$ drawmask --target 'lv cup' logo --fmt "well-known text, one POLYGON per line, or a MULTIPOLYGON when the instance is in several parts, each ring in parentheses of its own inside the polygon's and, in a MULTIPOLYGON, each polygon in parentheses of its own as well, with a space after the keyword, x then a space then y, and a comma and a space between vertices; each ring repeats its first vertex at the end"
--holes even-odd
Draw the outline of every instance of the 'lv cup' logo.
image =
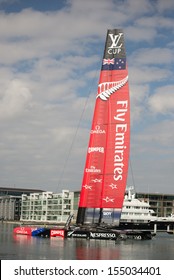
POLYGON ((109 34, 112 44, 109 48, 108 46, 108 53, 111 54, 115 54, 120 53, 122 45, 122 43, 120 43, 120 38, 122 37, 123 33, 119 33, 118 35, 110 34, 109 34))

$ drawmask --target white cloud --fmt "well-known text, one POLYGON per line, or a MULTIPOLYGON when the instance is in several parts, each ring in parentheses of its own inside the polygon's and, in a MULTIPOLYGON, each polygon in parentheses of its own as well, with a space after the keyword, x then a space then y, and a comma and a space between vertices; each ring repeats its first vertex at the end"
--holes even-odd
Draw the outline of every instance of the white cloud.
MULTIPOLYGON (((138 170, 135 176, 142 179, 138 181, 140 188, 145 184, 147 168, 149 183, 153 186, 158 183, 158 174, 150 171, 153 166, 149 165, 154 155, 158 156, 158 165, 160 171, 164 166, 159 159, 164 156, 166 166, 170 167, 171 159, 168 155, 173 149, 165 150, 165 145, 169 144, 173 136, 171 130, 171 117, 173 113, 173 87, 172 83, 173 71, 172 26, 174 19, 161 12, 171 7, 171 2, 149 1, 130 0, 122 1, 101 0, 99 5, 98 0, 83 1, 79 0, 72 0, 60 10, 40 12, 30 8, 17 13, 6 13, 1 10, 0 19, 0 47, 1 51, 0 64, 0 127, 1 131, 0 150, 0 185, 14 185, 24 187, 32 187, 56 190, 65 162, 66 166, 61 184, 66 188, 79 189, 81 182, 89 133, 93 111, 107 28, 124 28, 129 72, 129 82, 131 94, 132 146, 131 154, 135 160, 135 165, 138 170), (158 146, 151 146, 151 142, 157 142, 159 138, 158 146), (153 182, 155 173, 157 183, 153 182)), ((171 172, 168 177, 169 183, 173 183, 173 177, 171 172)))
POLYGON ((163 12, 169 10, 169 11, 174 10, 174 4, 173 0, 168 0, 162 1, 164 0, 158 0, 157 5, 157 6, 159 12, 163 12))
POLYGON ((174 114, 174 85, 167 85, 169 86, 164 86, 158 89, 153 95, 149 97, 149 104, 150 110, 154 113, 169 115, 174 114))
POLYGON ((132 121, 131 125, 133 126, 134 123, 138 123, 141 122, 143 115, 144 117, 145 111, 145 105, 147 102, 147 97, 149 94, 149 89, 148 85, 133 85, 130 87, 131 111, 131 121, 132 121))
POLYGON ((159 65, 161 64, 165 66, 167 64, 171 64, 174 60, 174 53, 173 49, 165 48, 161 48, 157 47, 159 48, 151 48, 141 49, 136 52, 132 57, 134 64, 140 64, 155 65, 153 64, 159 65))
POLYGON ((127 10, 129 15, 135 18, 140 15, 143 15, 148 13, 154 11, 154 7, 151 4, 149 0, 140 0, 142 1, 137 0, 133 0, 129 1, 130 0, 125 0, 121 2, 121 5, 119 2, 121 1, 116 1, 114 2, 118 2, 117 4, 119 9, 124 12, 127 13, 127 10))
MULTIPOLYGON (((169 70, 162 67, 160 68, 152 66, 148 67, 141 64, 140 64, 135 67, 136 66, 129 67, 130 77, 130 83, 137 84, 145 84, 143 83, 150 85, 151 82, 160 82, 164 80, 169 80, 173 75, 172 71, 169 70)), ((133 63, 132 64, 133 66, 133 63)))
POLYGON ((157 31, 153 28, 149 28, 140 26, 128 26, 127 28, 126 26, 125 32, 126 38, 130 40, 130 41, 137 42, 148 42, 154 40, 154 39, 157 35, 157 31))
MULTIPOLYGON (((152 28, 156 28, 156 32, 154 29, 154 31, 158 37, 159 36, 157 30, 158 30, 162 27, 163 28, 170 28, 172 32, 173 28, 174 22, 174 20, 171 16, 171 18, 166 18, 162 16, 156 15, 156 16, 154 15, 150 17, 143 17, 136 20, 136 25, 137 25, 148 28, 149 31, 151 27, 152 28)), ((167 34, 164 32, 163 36, 160 33, 160 38, 165 37, 167 38, 167 34)))
POLYGON ((29 88, 22 82, 18 80, 12 80, 14 81, 10 81, 7 88, 4 92, 5 93, 1 93, 0 108, 0 119, 3 119, 14 118, 24 113, 26 109, 30 107, 31 98, 31 94, 29 88))

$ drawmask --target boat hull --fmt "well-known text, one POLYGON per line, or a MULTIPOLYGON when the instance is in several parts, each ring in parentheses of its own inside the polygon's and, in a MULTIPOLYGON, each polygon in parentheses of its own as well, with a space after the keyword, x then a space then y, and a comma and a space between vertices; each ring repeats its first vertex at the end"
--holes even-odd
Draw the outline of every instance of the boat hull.
POLYGON ((30 227, 29 226, 27 227, 23 226, 25 227, 17 227, 13 229, 13 233, 15 234, 22 235, 35 236, 46 237, 50 237, 50 229, 46 228, 30 227))
POLYGON ((152 239, 153 235, 151 231, 135 230, 127 230, 95 229, 87 229, 83 228, 73 229, 66 229, 44 228, 22 227, 18 227, 13 230, 13 234, 27 235, 40 237, 47 238, 53 238, 57 237, 62 238, 76 238, 89 239, 110 240, 130 239, 141 240, 147 240, 152 239))
POLYGON ((32 231, 36 230, 38 228, 36 227, 27 227, 23 226, 25 227, 18 227, 14 228, 13 233, 15 234, 28 235, 32 235, 32 231))
POLYGON ((144 231, 126 230, 128 231, 118 230, 113 231, 103 230, 67 230, 65 234, 65 237, 68 238, 82 238, 91 239, 110 240, 120 240, 125 239, 144 240, 148 240, 152 239, 153 235, 151 232, 152 231, 144 231))

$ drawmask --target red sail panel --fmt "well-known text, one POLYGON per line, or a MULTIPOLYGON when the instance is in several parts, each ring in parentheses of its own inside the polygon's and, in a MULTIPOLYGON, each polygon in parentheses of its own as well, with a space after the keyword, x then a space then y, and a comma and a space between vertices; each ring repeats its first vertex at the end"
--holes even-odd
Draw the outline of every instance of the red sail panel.
POLYGON ((103 183, 104 166, 105 156, 105 149, 107 134, 107 127, 106 122, 103 122, 103 119, 107 120, 107 110, 105 104, 98 99, 96 102, 92 127, 90 133, 90 137, 88 149, 87 154, 83 180, 79 206, 82 207, 97 208, 101 208, 101 198, 103 183), (98 120, 97 122, 94 120, 98 120))
POLYGON ((124 44, 123 31, 119 29, 112 30, 108 30, 104 54, 100 76, 95 107, 86 160, 79 205, 79 209, 94 208, 100 208, 121 209, 123 202, 126 185, 128 169, 130 132, 130 107, 128 81, 128 74, 125 50, 124 44))
POLYGON ((127 179, 129 157, 130 125, 130 115, 129 113, 130 109, 129 94, 127 78, 128 76, 127 69, 123 70, 118 70, 112 71, 112 80, 114 81, 117 79, 124 81, 123 85, 118 88, 118 91, 111 95, 109 99, 109 103, 108 126, 106 144, 106 148, 105 159, 103 187, 101 202, 101 208, 122 208, 127 179))

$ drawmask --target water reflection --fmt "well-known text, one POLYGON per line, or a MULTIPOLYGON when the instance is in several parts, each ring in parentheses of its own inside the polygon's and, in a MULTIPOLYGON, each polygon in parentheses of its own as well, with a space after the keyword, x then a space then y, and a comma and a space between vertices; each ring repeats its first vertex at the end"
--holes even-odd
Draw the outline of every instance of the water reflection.
POLYGON ((13 234, 13 238, 14 242, 16 242, 22 245, 22 244, 31 243, 32 243, 33 240, 31 236, 25 235, 19 235, 13 234))
POLYGON ((119 249, 120 248, 115 248, 115 245, 113 241, 97 240, 87 240, 89 241, 83 240, 76 240, 76 259, 79 260, 88 260, 112 259, 119 259, 120 254, 119 249))

